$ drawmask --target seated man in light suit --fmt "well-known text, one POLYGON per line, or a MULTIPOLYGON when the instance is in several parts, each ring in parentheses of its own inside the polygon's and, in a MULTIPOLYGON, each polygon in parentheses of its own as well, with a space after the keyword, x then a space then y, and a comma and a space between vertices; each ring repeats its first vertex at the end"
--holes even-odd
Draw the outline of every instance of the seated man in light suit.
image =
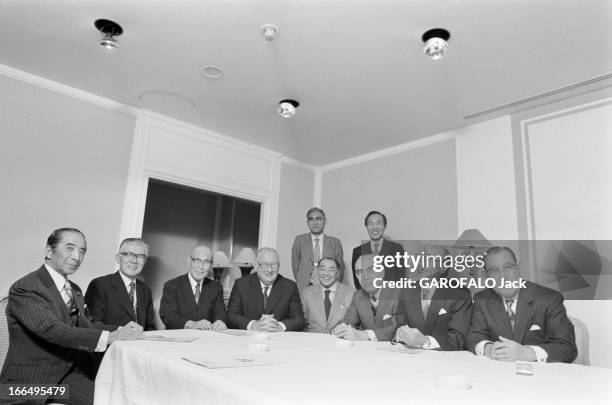
POLYGON ((409 346, 427 349, 454 350, 463 350, 467 348, 466 342, 472 311, 472 299, 469 290, 456 288, 437 288, 431 280, 439 280, 446 277, 447 270, 442 265, 448 252, 444 247, 437 245, 425 245, 424 254, 431 259, 429 266, 421 264, 412 277, 417 283, 415 288, 406 288, 401 291, 399 301, 401 320, 405 324, 397 329, 395 340, 409 346), (421 283, 428 288, 421 288, 421 283))
POLYGON ((349 340, 361 340, 388 341, 392 339, 398 325, 398 297, 399 289, 393 288, 380 289, 380 284, 384 278, 384 268, 380 273, 373 270, 373 255, 367 254, 356 260, 355 271, 362 288, 355 292, 351 303, 342 322, 331 331, 335 336, 349 340))
POLYGON ((340 267, 336 259, 331 257, 325 257, 320 260, 318 264, 319 274, 319 281, 318 285, 312 285, 306 288, 302 294, 302 300, 307 332, 329 333, 333 327, 343 319, 350 304, 355 291, 352 287, 342 284, 339 280, 340 267))
POLYGON ((562 295, 558 292, 528 281, 523 288, 501 284, 502 279, 506 282, 521 281, 519 267, 514 253, 510 248, 494 246, 487 250, 484 262, 487 277, 496 280, 496 286, 479 292, 474 297, 473 313, 468 340, 469 348, 477 355, 484 355, 493 359, 504 361, 573 362, 577 355, 573 325, 567 317, 562 295))
POLYGON ((227 315, 223 298, 223 289, 220 283, 207 277, 212 267, 213 257, 211 249, 204 245, 195 247, 187 260, 189 272, 166 282, 163 287, 163 293, 160 305, 160 317, 167 329, 189 329, 212 330, 218 331, 227 329, 225 324, 227 315))
POLYGON ((264 247, 258 251, 255 264, 255 273, 236 280, 231 292, 228 307, 228 320, 230 327, 235 328, 270 332, 291 331, 301 331, 305 325, 300 298, 295 282, 279 275, 279 255, 275 249, 264 247))
POLYGON ((322 257, 330 257, 335 259, 338 264, 339 279, 342 280, 344 273, 344 255, 342 246, 340 240, 332 236, 324 234, 326 222, 326 217, 324 211, 317 207, 312 207, 306 214, 307 224, 309 228, 310 232, 296 236, 292 248, 292 269, 300 294, 309 284, 317 284, 319 281, 317 264, 322 257))

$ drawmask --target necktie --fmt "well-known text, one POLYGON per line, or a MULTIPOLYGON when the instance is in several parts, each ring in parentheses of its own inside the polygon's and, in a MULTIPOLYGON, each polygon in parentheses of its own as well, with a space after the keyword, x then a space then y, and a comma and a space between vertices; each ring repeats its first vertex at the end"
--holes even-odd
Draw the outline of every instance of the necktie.
POLYGON ((199 281, 196 285, 195 294, 195 296, 194 294, 196 305, 197 303, 198 305, 201 292, 201 284, 199 281))
POLYGON ((422 300, 421 300, 423 315, 425 319, 427 316, 428 309, 430 305, 430 300, 429 296, 430 292, 429 289, 422 289, 422 300))
POLYGON ((512 310, 512 306, 514 302, 514 300, 512 299, 506 299, 505 301, 506 305, 507 313, 509 317, 512 328, 513 330, 515 322, 515 316, 516 318, 514 311, 512 310))
POLYGON ((129 285, 129 292, 128 292, 133 312, 134 317, 136 320, 137 313, 136 315, 135 300, 135 283, 133 280, 129 285))
POLYGON ((380 251, 380 241, 375 241, 374 244, 373 254, 375 255, 379 255, 380 251))
POLYGON ((69 311, 71 311, 73 306, 73 294, 71 286, 68 280, 66 280, 64 285, 64 289, 66 296, 66 298, 64 298, 65 305, 66 305, 69 311))
POLYGON ((378 300, 376 296, 375 295, 371 295, 370 298, 372 311, 374 316, 376 316, 377 312, 378 300))
POLYGON ((264 303, 264 312, 266 311, 268 299, 268 293, 270 288, 271 287, 268 286, 264 287, 263 295, 264 303))
POLYGON ((330 292, 330 290, 326 289, 325 292, 324 304, 326 320, 329 319, 329 315, 331 307, 330 292))
POLYGON ((319 238, 315 236, 314 241, 315 241, 315 245, 313 249, 313 259, 314 265, 311 274, 310 284, 314 285, 318 285, 319 283, 319 272, 317 264, 321 257, 321 250, 319 240, 319 238))

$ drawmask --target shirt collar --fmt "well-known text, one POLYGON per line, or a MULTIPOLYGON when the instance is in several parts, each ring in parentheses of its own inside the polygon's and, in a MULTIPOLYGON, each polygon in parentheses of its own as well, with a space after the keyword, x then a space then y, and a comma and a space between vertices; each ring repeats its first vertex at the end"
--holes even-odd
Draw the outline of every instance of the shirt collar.
MULTIPOLYGON (((197 282, 192 276, 190 272, 187 273, 188 277, 188 278, 192 287, 192 289, 195 289, 197 284, 198 284, 198 280, 197 282)), ((203 284, 203 280, 200 280, 199 282, 202 286, 203 284)))
POLYGON ((311 233, 310 232, 311 240, 311 241, 314 245, 315 241, 314 239, 317 238, 319 239, 319 243, 322 244, 323 242, 324 237, 324 233, 318 234, 320 235, 315 235, 311 233))
POLYGON ((332 293, 335 293, 337 288, 338 281, 336 281, 332 286, 328 288, 324 287, 321 285, 323 292, 327 290, 328 290, 332 293))
POLYGON ((44 265, 46 269, 50 275, 57 289, 60 291, 64 288, 67 278, 60 274, 48 265, 45 263, 44 265))
MULTIPOLYGON (((118 271, 120 276, 125 286, 126 290, 129 290, 129 286, 132 281, 132 280, 125 276, 119 269, 118 271)), ((135 282, 136 284, 136 280, 133 280, 135 282)))

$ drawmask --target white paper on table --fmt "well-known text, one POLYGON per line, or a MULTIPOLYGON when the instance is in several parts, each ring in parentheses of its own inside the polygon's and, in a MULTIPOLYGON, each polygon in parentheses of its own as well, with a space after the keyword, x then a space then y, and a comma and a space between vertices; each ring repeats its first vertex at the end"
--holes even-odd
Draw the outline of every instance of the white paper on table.
POLYGON ((180 337, 167 337, 159 335, 145 335, 143 339, 143 340, 152 341, 178 342, 192 342, 198 339, 198 337, 196 336, 180 337))
POLYGON ((247 336, 249 333, 249 331, 241 329, 225 329, 227 330, 217 331, 217 332, 230 335, 239 336, 247 336))
POLYGON ((394 345, 387 346, 383 347, 378 350, 400 353, 413 354, 419 354, 425 351, 425 350, 418 348, 416 348, 408 347, 402 344, 398 344, 394 345))
POLYGON ((191 356, 189 357, 182 357, 183 360, 211 369, 224 368, 233 368, 246 367, 261 366, 282 364, 282 362, 274 359, 264 359, 247 356, 201 356, 199 357, 191 356))

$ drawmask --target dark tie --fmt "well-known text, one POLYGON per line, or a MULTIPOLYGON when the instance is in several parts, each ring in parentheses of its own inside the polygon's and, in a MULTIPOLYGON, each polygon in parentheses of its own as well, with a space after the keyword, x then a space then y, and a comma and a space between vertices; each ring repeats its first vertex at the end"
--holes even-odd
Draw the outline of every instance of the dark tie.
POLYGON ((199 281, 196 285, 195 293, 194 298, 195 296, 195 303, 198 304, 199 302, 201 291, 201 285, 199 281))
POLYGON ((514 301, 514 299, 506 299, 505 301, 506 305, 507 313, 509 317, 512 328, 513 330, 514 328, 515 320, 516 316, 513 310, 512 309, 512 305, 514 301))
POLYGON ((330 290, 326 289, 325 291, 324 304, 326 320, 329 319, 329 315, 331 307, 330 292, 330 290))
POLYGON ((137 322, 137 315, 135 307, 135 283, 133 280, 129 285, 129 292, 128 292, 133 312, 134 317, 136 320, 137 322))
POLYGON ((430 293, 429 289, 422 289, 422 302, 421 300, 423 315, 425 319, 427 316, 428 309, 430 305, 429 297, 429 293, 430 293))
POLYGON ((376 316, 377 312, 378 299, 377 298, 375 295, 371 295, 370 298, 372 311, 374 316, 376 316))
POLYGON ((266 311, 268 300, 268 292, 270 288, 271 287, 268 286, 264 287, 263 295, 264 303, 264 312, 266 311))

